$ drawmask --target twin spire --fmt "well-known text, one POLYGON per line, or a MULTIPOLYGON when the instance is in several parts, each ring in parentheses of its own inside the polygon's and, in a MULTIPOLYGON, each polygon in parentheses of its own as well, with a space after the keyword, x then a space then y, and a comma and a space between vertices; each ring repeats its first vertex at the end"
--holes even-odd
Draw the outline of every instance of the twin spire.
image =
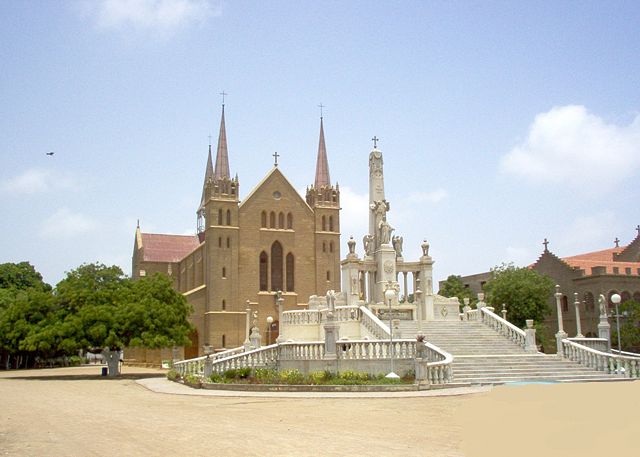
POLYGON ((320 189, 321 187, 330 186, 330 178, 328 162, 325 143, 323 125, 323 118, 321 115, 320 122, 320 133, 318 150, 316 168, 316 172, 314 186, 316 189, 320 189))

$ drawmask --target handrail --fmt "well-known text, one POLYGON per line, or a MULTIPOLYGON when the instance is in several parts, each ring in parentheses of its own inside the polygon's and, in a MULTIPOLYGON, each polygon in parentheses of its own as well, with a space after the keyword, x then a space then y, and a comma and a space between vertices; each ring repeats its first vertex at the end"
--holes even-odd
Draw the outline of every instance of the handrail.
MULTIPOLYGON (((606 352, 608 348, 608 340, 605 338, 578 337, 577 337, 569 337, 568 340, 585 346, 599 351, 606 352)), ((638 356, 640 357, 640 353, 638 356)))
POLYGON ((390 337, 390 332, 389 327, 385 324, 374 314, 365 306, 360 306, 361 316, 361 324, 374 335, 375 338, 382 340, 390 337))
POLYGON ((445 384, 453 381, 453 372, 452 368, 453 356, 447 352, 430 343, 426 342, 425 345, 429 351, 426 359, 416 358, 416 380, 421 381, 425 381, 431 384, 445 384), (441 360, 429 361, 433 356, 441 357, 441 360))
POLYGON ((481 314, 481 321, 504 336, 510 339, 515 343, 525 348, 526 336, 525 332, 511 323, 484 307, 480 308, 481 314))
POLYGON ((562 356, 570 360, 575 361, 590 368, 610 374, 617 374, 629 378, 640 378, 640 358, 623 356, 596 350, 575 342, 568 339, 562 339, 562 356))
MULTIPOLYGON (((262 357, 262 353, 273 349, 277 349, 277 343, 259 348, 244 352, 234 354, 230 354, 225 357, 219 358, 215 358, 216 354, 181 361, 174 363, 174 369, 183 376, 187 374, 195 374, 203 377, 206 363, 210 363, 212 367, 225 367, 221 369, 216 368, 212 371, 221 372, 231 368, 241 368, 249 365, 245 362, 249 360, 258 363, 268 363, 262 357)), ((228 353, 233 351, 224 351, 228 353)))
POLYGON ((628 352, 624 351, 620 351, 612 348, 611 351, 614 355, 615 354, 628 357, 636 358, 640 358, 640 353, 628 352))

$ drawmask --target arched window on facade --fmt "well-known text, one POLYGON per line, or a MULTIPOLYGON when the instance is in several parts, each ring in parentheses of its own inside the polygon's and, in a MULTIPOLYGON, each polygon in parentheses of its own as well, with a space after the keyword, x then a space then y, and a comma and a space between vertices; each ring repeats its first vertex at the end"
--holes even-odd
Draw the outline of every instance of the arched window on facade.
POLYGON ((222 247, 222 239, 220 236, 218 239, 218 247, 222 247))
POLYGON ((262 228, 266 228, 267 226, 267 215, 266 211, 262 211, 261 216, 261 226, 262 228))
POLYGON ((223 214, 222 209, 219 209, 218 212, 218 225, 223 225, 223 214))
POLYGON ((331 280, 331 275, 329 270, 327 270, 326 273, 326 280, 329 281, 331 280))
POLYGON ((326 242, 323 241, 322 246, 322 252, 326 252, 326 242))
POLYGON ((283 212, 280 212, 278 216, 278 228, 280 229, 284 229, 285 227, 285 217, 283 212))
POLYGON ((564 294, 561 300, 562 306, 562 311, 564 312, 568 312, 569 308, 568 307, 568 297, 565 295, 564 294))
POLYGON ((585 310, 590 313, 595 311, 595 301, 593 293, 589 292, 586 292, 583 299, 585 304, 585 310))
POLYGON ((226 247, 229 248, 230 248, 230 239, 231 238, 227 237, 226 242, 226 247))
POLYGON ((626 302, 627 301, 631 300, 632 297, 629 291, 624 291, 620 293, 621 297, 621 304, 626 302))
POLYGON ((276 216, 274 211, 270 212, 270 228, 275 228, 276 226, 276 216))
POLYGON ((259 270, 260 282, 259 280, 260 287, 260 291, 268 291, 268 256, 266 252, 262 251, 259 257, 259 270))
POLYGON ((321 226, 322 224, 322 231, 326 231, 326 217, 324 216, 323 215, 321 220, 322 222, 321 226))
POLYGON ((222 270, 222 278, 226 278, 226 267, 223 267, 222 270))
POLYGON ((271 247, 271 290, 276 291, 283 290, 283 252, 282 245, 276 240, 271 247))
POLYGON ((333 218, 331 215, 329 218, 329 231, 333 232, 334 231, 334 227, 333 218))
POLYGON ((226 347, 226 336, 224 333, 221 338, 221 347, 224 348, 226 347))
POLYGON ((222 302, 222 310, 226 310, 226 300, 223 299, 222 302))
POLYGON ((292 213, 288 213, 287 216, 287 229, 293 229, 293 218, 292 213))
POLYGON ((331 241, 329 244, 329 252, 331 252, 331 254, 334 250, 334 243, 331 241))
POLYGON ((227 210, 226 215, 226 225, 231 225, 231 211, 229 210, 227 210))
POLYGON ((286 257, 286 290, 293 293, 295 284, 294 283, 295 274, 294 257, 292 253, 288 253, 286 257))

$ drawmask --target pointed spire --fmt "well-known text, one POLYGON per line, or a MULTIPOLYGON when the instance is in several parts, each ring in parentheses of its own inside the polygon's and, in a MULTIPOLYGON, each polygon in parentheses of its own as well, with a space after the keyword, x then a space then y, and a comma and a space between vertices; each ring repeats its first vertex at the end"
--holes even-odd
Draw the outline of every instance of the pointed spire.
POLYGON ((203 185, 201 201, 199 211, 204 208, 206 196, 205 195, 205 191, 207 183, 213 176, 212 156, 211 153, 211 144, 209 144, 208 156, 203 185))
POLYGON ((224 109, 224 103, 222 106, 222 114, 219 134, 214 176, 215 179, 230 178, 227 145, 224 109))
POLYGON ((323 117, 321 116, 319 144, 318 149, 315 180, 315 188, 318 189, 324 186, 330 186, 330 179, 328 162, 325 143, 323 125, 323 117))

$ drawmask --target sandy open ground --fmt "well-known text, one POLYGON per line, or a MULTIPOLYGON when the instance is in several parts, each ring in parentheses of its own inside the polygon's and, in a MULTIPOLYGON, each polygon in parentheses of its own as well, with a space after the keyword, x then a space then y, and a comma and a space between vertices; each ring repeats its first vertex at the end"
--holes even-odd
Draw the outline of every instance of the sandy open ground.
MULTIPOLYGON (((132 378, 160 373, 154 370, 125 367, 124 372, 130 378, 113 380, 98 377, 99 366, 62 369, 0 372, 0 455, 17 456, 328 456, 521 456, 601 456, 616 452, 622 456, 640 455, 640 382, 628 382, 506 386, 471 395, 374 398, 286 398, 270 396, 236 397, 183 395, 153 392, 132 378)), ((154 380, 143 383, 162 389, 162 381, 154 380)))

